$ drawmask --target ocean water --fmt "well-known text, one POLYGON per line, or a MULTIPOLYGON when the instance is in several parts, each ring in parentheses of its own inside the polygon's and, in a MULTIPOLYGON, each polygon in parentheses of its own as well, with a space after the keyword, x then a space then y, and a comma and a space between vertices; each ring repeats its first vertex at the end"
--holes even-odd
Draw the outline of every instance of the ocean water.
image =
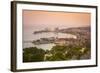
POLYGON ((54 46, 56 45, 54 43, 46 44, 42 44, 36 45, 32 43, 32 41, 42 38, 48 38, 52 37, 65 38, 73 38, 77 36, 70 34, 65 33, 67 34, 63 33, 56 33, 52 32, 42 33, 34 34, 34 31, 36 30, 30 29, 26 29, 28 30, 24 30, 23 39, 23 48, 34 47, 41 48, 45 50, 49 50, 54 46))

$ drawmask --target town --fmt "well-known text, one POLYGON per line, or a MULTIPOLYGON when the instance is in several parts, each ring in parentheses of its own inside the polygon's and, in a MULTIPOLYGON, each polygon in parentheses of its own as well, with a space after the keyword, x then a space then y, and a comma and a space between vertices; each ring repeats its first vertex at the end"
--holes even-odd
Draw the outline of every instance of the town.
POLYGON ((66 33, 64 34, 68 33, 73 35, 69 38, 63 37, 65 38, 61 37, 56 37, 58 36, 46 38, 41 38, 37 40, 34 40, 32 43, 37 45, 42 44, 46 44, 53 43, 57 45, 85 45, 83 44, 87 42, 88 39, 90 42, 90 27, 79 27, 75 28, 71 28, 63 29, 56 28, 53 30, 51 30, 47 28, 43 30, 40 31, 36 31, 33 33, 37 35, 38 34, 52 32, 57 34, 58 33, 66 33))

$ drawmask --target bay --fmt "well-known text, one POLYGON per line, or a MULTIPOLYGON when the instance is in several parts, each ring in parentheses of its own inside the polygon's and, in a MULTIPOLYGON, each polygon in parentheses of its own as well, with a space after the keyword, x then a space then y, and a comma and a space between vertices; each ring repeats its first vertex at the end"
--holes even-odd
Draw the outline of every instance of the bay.
POLYGON ((41 38, 48 38, 52 37, 65 38, 76 38, 76 36, 71 34, 65 33, 57 33, 49 32, 45 33, 33 34, 32 32, 30 33, 26 33, 31 36, 25 37, 24 36, 25 39, 23 41, 23 48, 34 47, 40 48, 45 50, 49 50, 54 46, 56 45, 53 43, 46 44, 42 44, 36 45, 32 43, 33 40, 37 40, 41 38))

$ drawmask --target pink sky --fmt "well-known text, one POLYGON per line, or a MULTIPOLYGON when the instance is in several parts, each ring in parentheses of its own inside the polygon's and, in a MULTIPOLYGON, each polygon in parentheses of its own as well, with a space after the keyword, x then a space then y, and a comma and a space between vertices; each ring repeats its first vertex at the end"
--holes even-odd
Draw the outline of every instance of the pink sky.
POLYGON ((31 10, 33 11, 27 10, 23 10, 23 23, 25 28, 31 27, 35 27, 33 28, 38 27, 78 27, 82 26, 80 27, 84 26, 88 26, 91 24, 90 21, 91 23, 90 19, 91 21, 90 17, 91 19, 91 14, 89 13, 78 13, 64 12, 57 12, 43 11, 37 11, 31 10))

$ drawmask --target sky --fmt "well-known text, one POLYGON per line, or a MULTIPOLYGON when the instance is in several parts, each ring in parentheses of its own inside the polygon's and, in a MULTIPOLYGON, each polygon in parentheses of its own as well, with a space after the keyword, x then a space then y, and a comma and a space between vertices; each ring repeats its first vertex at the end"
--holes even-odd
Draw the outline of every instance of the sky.
POLYGON ((89 26, 91 23, 90 24, 91 20, 91 14, 89 13, 81 13, 67 12, 61 12, 47 11, 42 11, 28 10, 23 10, 23 20, 24 28, 27 28, 25 29, 30 28, 34 28, 39 27, 44 28, 48 27, 46 28, 50 27, 48 28, 63 27, 67 27, 65 28, 74 27, 78 27, 89 26))

